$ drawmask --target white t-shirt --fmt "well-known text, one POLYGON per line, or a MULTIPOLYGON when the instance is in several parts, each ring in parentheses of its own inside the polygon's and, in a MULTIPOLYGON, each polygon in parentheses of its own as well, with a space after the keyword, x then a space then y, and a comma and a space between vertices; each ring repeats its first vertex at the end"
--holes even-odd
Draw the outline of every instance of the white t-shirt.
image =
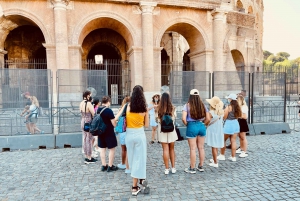
POLYGON ((244 104, 241 108, 243 114, 246 114, 247 119, 248 117, 248 107, 245 105, 244 104))

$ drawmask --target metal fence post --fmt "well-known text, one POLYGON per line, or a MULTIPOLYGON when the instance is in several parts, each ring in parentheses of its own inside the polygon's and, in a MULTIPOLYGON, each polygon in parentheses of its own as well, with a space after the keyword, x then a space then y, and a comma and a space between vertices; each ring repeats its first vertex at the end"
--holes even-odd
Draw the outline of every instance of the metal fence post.
POLYGON ((251 88, 251 73, 248 73, 248 81, 249 85, 248 90, 249 103, 247 104, 249 104, 248 117, 247 121, 248 121, 249 124, 250 122, 250 118, 249 117, 253 116, 251 114, 251 108, 252 110, 251 104, 252 100, 251 102, 251 90, 250 92, 251 88))
POLYGON ((286 101, 287 95, 287 89, 286 91, 287 88, 286 77, 287 79, 286 75, 287 75, 285 71, 284 81, 285 85, 283 86, 285 87, 284 90, 284 122, 286 122, 286 102, 287 100, 286 101))
POLYGON ((254 116, 253 118, 254 114, 254 109, 253 105, 254 99, 254 79, 255 73, 252 73, 252 77, 251 88, 251 122, 249 123, 253 124, 254 122, 253 123, 254 116))

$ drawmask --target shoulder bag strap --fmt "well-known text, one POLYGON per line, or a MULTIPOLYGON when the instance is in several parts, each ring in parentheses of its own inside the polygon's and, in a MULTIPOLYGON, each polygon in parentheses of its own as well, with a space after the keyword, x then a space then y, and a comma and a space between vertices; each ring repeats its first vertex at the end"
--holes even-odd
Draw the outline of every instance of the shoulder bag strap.
POLYGON ((126 103, 122 113, 122 116, 126 116, 126 114, 128 103, 126 103))
POLYGON ((104 107, 99 114, 100 116, 101 114, 107 107, 104 107))

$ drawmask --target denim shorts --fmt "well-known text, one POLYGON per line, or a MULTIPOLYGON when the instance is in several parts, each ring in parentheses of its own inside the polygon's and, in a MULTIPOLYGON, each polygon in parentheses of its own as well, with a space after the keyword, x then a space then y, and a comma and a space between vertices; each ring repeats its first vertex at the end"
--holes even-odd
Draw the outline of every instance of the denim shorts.
POLYGON ((119 133, 120 139, 120 143, 121 145, 125 145, 125 143, 126 131, 122 133, 119 133))
POLYGON ((199 121, 192 121, 187 123, 186 138, 196 138, 197 136, 204 137, 206 136, 206 128, 203 122, 199 121))

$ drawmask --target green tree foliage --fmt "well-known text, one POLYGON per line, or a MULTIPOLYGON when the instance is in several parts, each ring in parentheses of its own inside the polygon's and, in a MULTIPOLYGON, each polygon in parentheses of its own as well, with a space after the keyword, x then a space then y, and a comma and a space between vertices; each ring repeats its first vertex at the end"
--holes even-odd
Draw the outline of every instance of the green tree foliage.
POLYGON ((264 60, 268 60, 266 59, 271 55, 272 55, 274 54, 266 50, 264 50, 263 53, 264 56, 264 60))
POLYGON ((281 57, 282 57, 286 59, 288 59, 290 56, 290 54, 286 52, 280 52, 275 55, 281 57))

